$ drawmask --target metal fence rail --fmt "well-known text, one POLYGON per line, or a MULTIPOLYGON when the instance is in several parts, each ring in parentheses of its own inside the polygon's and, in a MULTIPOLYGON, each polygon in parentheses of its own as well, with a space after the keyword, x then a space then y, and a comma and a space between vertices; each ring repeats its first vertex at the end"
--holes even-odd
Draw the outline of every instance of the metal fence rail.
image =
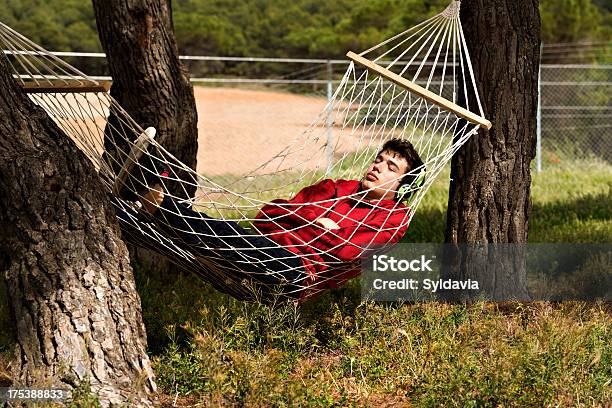
POLYGON ((539 147, 537 161, 537 169, 574 163, 581 160, 600 160, 612 164, 612 65, 543 65, 541 69, 540 100, 540 131, 538 135, 539 147))

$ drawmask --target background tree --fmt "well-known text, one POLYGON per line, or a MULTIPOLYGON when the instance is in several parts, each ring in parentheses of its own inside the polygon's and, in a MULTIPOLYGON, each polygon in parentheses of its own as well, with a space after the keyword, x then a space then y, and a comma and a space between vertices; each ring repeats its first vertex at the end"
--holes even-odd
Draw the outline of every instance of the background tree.
POLYGON ((540 7, 542 26, 542 34, 541 38, 544 43, 556 43, 575 42, 583 40, 592 40, 609 38, 610 33, 610 28, 603 24, 605 16, 611 12, 600 8, 590 0, 541 0, 540 7))
MULTIPOLYGON (((111 94, 136 122, 144 128, 154 126, 158 132, 156 138, 167 150, 191 168, 196 168, 197 140, 197 114, 193 90, 188 74, 179 60, 172 19, 170 0, 131 1, 127 0, 93 0, 100 40, 107 56, 108 65, 113 79, 111 94)), ((165 273, 170 269, 169 263, 151 251, 139 248, 130 248, 133 257, 150 270, 165 273)), ((196 186, 184 187, 178 183, 169 189, 176 196, 187 198, 194 196, 196 186)), ((106 153, 113 154, 115 141, 107 138, 105 145, 106 153)), ((114 122, 112 114, 108 122, 114 122)))
MULTIPOLYGON (((511 0, 463 0, 461 7, 461 18, 467 45, 470 51, 485 115, 494 124, 490 131, 480 131, 465 144, 452 159, 451 178, 447 218, 446 242, 457 244, 527 243, 529 214, 531 209, 530 192, 531 179, 530 164, 535 154, 538 69, 539 65, 540 23, 537 0, 518 2, 511 0)), ((481 279, 489 292, 499 297, 526 298, 524 268, 513 263, 521 257, 508 252, 508 258, 499 257, 497 265, 482 264, 482 251, 464 252, 461 265, 454 274, 481 279)), ((470 106, 476 106, 476 100, 470 100, 470 106)))
POLYGON ((115 215, 104 189, 92 164, 42 109, 31 102, 16 85, 9 70, 7 57, 0 53, 0 268, 5 274, 13 323, 16 327, 16 358, 12 370, 13 386, 51 385, 71 388, 90 381, 92 390, 105 403, 122 403, 131 399, 135 405, 150 405, 148 394, 156 389, 146 349, 146 339, 139 298, 124 244, 121 240, 115 215))
MULTIPOLYGON (((153 126, 157 129, 157 140, 180 160, 192 168, 196 167, 197 141, 197 114, 193 90, 188 74, 179 60, 172 19, 170 2, 166 0, 151 0, 134 2, 127 0, 93 0, 94 8, 100 40, 106 55, 113 82, 111 89, 111 94, 136 122, 144 127, 153 126)), ((195 187, 190 191, 185 192, 178 190, 173 193, 179 196, 193 195, 195 187)))

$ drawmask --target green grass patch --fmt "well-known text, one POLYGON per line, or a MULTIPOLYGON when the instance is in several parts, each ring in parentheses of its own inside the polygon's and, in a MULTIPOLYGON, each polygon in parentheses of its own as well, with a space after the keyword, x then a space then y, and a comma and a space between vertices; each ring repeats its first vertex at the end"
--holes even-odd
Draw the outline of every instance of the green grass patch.
MULTIPOLYGON (((201 403, 206 405, 291 406, 368 406, 390 404, 401 406, 513 406, 575 405, 603 406, 611 399, 612 365, 610 310, 607 304, 574 302, 495 305, 482 303, 468 306, 433 303, 386 306, 359 302, 359 282, 353 281, 341 289, 327 293, 297 308, 292 305, 273 307, 240 302, 219 294, 188 276, 183 276, 170 287, 142 286, 143 307, 149 334, 150 347, 156 350, 153 361, 162 393, 178 396, 185 403, 201 403)), ((612 167, 600 164, 587 164, 533 174, 532 209, 529 238, 531 242, 612 242, 612 167)), ((434 183, 419 207, 404 240, 414 242, 443 242, 447 208, 449 172, 447 168, 434 183)))
POLYGON ((183 346, 173 336, 165 352, 154 357, 153 362, 162 391, 171 394, 178 392, 185 400, 211 405, 286 406, 370 406, 388 402, 404 405, 433 406, 515 406, 574 405, 586 400, 593 406, 602 405, 612 397, 610 389, 612 354, 610 347, 610 312, 603 303, 587 306, 577 303, 560 304, 504 305, 478 304, 469 307, 434 303, 414 305, 384 306, 367 303, 356 304, 337 294, 330 294, 299 309, 289 306, 273 309, 263 305, 241 304, 220 308, 211 303, 200 311, 199 322, 186 325, 191 338, 183 346))
MULTIPOLYGON (((586 243, 601 243, 612 242, 612 166, 599 163, 577 163, 571 167, 561 168, 538 173, 532 172, 532 209, 529 228, 529 242, 539 242, 558 243, 563 242, 586 243)), ((419 207, 404 238, 404 242, 444 242, 450 171, 446 169, 432 185, 419 207)))

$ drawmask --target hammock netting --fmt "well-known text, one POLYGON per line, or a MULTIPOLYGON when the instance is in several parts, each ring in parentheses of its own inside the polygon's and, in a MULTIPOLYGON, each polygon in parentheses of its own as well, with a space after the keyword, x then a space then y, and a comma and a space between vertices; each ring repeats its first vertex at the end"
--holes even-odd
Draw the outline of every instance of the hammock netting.
MULTIPOLYGON (((262 207, 279 198, 289 199, 304 188, 327 179, 360 180, 387 140, 397 138, 410 141, 424 162, 424 167, 409 170, 422 181, 411 186, 407 201, 385 209, 391 217, 396 210, 403 213, 402 221, 379 229, 377 233, 390 235, 405 230, 429 187, 456 151, 481 127, 489 127, 481 107, 459 18, 459 1, 453 1, 442 13, 357 55, 349 52, 350 64, 327 105, 308 127, 280 151, 273 152, 257 167, 243 174, 206 175, 198 173, 178 160, 143 129, 151 124, 136 123, 108 92, 108 86, 89 77, 0 22, 0 41, 12 68, 14 77, 31 99, 47 112, 95 166, 117 209, 126 241, 160 252, 182 267, 194 272, 218 289, 242 299, 275 294, 281 297, 304 299, 341 284, 359 273, 361 259, 373 244, 381 244, 373 238, 361 243, 353 234, 361 228, 371 228, 366 218, 350 219, 342 212, 342 225, 351 224, 352 235, 323 228, 300 248, 287 248, 275 241, 275 237, 258 231, 256 219, 262 207), (119 197, 119 186, 137 195, 146 192, 152 181, 161 184, 169 198, 196 211, 182 212, 175 207, 161 206, 154 217, 145 213, 132 201, 119 197), (333 234, 336 245, 323 249, 317 243, 324 234, 333 234), (357 255, 347 260, 337 255, 342 246, 351 246, 357 255), (252 245, 251 236, 263 236, 269 239, 269 247, 252 245), (187 199, 172 195, 169 191, 186 193, 195 186, 198 193, 187 199), (227 221, 222 232, 216 226, 217 219, 227 221), (158 178, 160 167, 168 171, 158 178), (267 260, 270 253, 282 254, 267 260), (470 99, 477 101, 476 106, 469 106, 470 99), (177 217, 190 222, 176 223, 177 217), (210 227, 195 228, 193 223, 210 227)), ((287 226, 286 217, 300 217, 297 204, 283 203, 284 215, 264 220, 291 232, 314 224, 314 220, 303 218, 294 226, 287 226)), ((331 218, 338 197, 308 203, 331 218)), ((363 202, 367 189, 342 198, 363 202)), ((371 212, 382 210, 373 205, 371 212)))

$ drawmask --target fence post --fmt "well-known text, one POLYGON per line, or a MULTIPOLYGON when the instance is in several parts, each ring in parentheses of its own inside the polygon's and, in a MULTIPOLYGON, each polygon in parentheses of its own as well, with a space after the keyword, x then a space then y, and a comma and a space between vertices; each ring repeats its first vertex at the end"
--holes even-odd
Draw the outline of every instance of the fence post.
POLYGON ((333 135, 332 131, 333 123, 333 105, 332 101, 333 95, 333 70, 332 61, 328 59, 327 64, 327 102, 328 100, 327 115, 326 128, 327 132, 326 149, 327 164, 326 175, 330 175, 333 165, 333 135))
POLYGON ((538 94, 537 103, 537 112, 536 135, 537 138, 536 143, 536 171, 541 173, 542 167, 542 162, 541 133, 541 120, 542 112, 541 99, 542 87, 541 83, 542 59, 543 43, 541 43, 540 47, 538 78, 538 83, 537 90, 538 94))

